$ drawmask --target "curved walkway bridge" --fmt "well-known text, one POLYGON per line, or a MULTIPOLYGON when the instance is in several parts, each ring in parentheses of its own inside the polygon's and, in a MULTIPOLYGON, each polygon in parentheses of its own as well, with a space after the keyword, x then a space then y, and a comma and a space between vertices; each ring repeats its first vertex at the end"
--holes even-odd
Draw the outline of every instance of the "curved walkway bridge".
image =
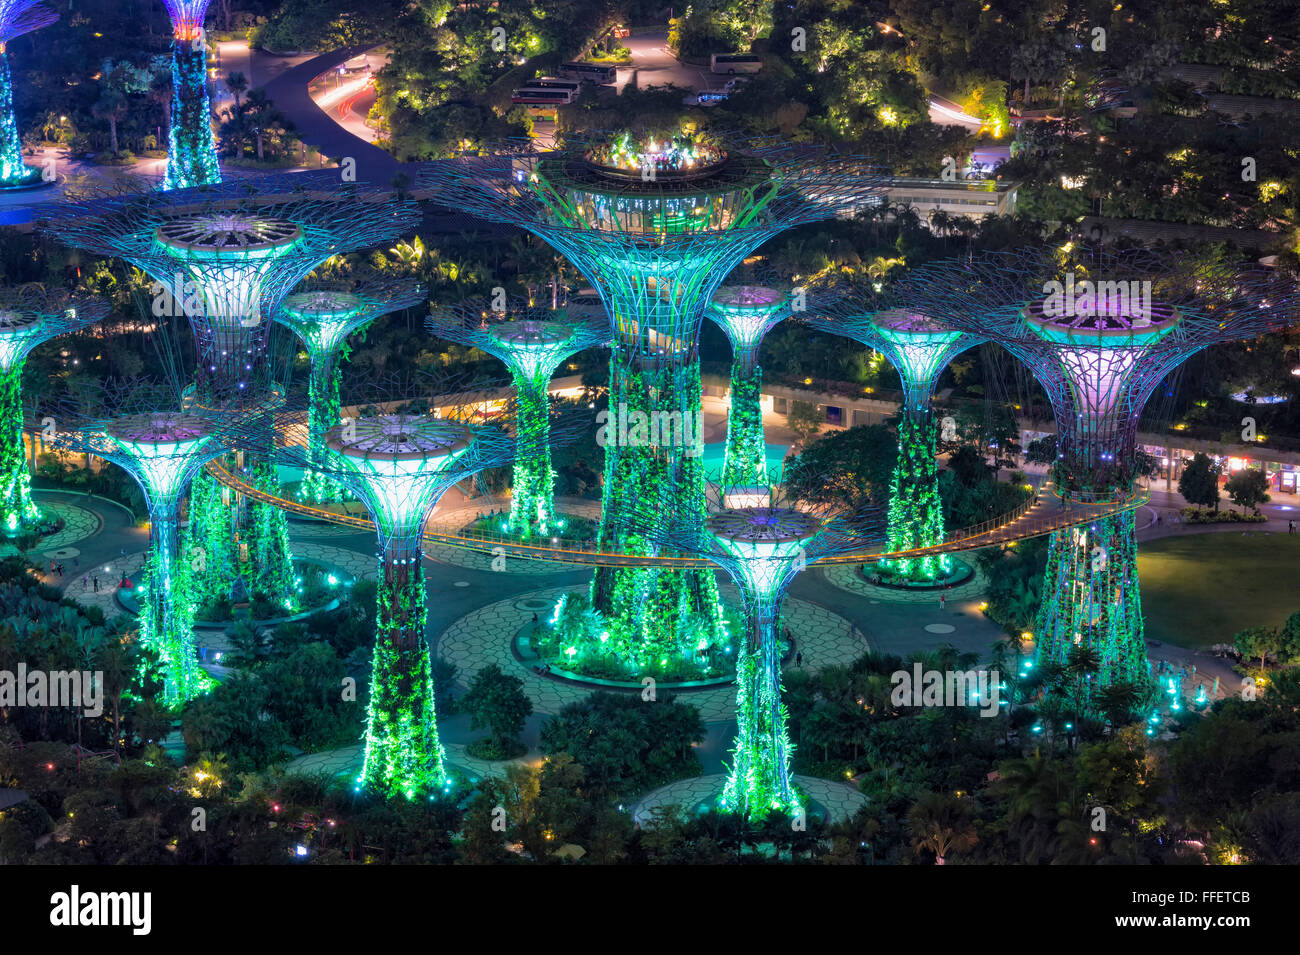
MULTIPOLYGON (((891 553, 876 547, 808 561, 809 565, 852 564, 970 550, 1011 543, 1084 524, 1141 507, 1150 499, 1149 489, 1141 488, 1129 496, 1095 503, 1067 502, 1053 494, 1040 492, 1021 506, 997 518, 951 533, 943 544, 891 553)), ((712 566, 708 558, 673 554, 639 555, 614 550, 590 541, 523 542, 499 535, 430 522, 425 529, 425 544, 451 546, 490 554, 591 566, 656 566, 677 569, 712 566)), ((370 519, 275 496, 250 485, 217 460, 207 464, 207 472, 221 484, 251 499, 267 503, 302 517, 326 521, 374 532, 376 527, 370 519)))

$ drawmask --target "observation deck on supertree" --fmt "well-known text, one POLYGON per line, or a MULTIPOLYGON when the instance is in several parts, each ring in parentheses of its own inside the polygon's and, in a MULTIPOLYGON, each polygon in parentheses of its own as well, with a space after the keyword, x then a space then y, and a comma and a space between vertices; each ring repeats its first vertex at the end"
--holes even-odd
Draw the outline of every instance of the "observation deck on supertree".
POLYGON ((169 134, 169 154, 163 190, 220 183, 221 179, 211 118, 211 107, 207 84, 206 36, 203 26, 210 0, 162 0, 173 25, 172 61, 172 94, 169 134))
MULTIPOLYGON (((419 224, 416 204, 355 185, 340 187, 336 177, 305 174, 152 193, 67 200, 43 209, 42 228, 69 246, 125 259, 155 278, 171 301, 173 312, 184 312, 195 338, 199 374, 194 391, 194 406, 219 410, 267 409, 278 400, 268 352, 270 321, 288 292, 329 258, 390 241, 419 224)), ((234 546, 219 549, 214 541, 235 536, 238 511, 222 504, 219 490, 204 473, 196 481, 196 503, 186 534, 214 551, 197 585, 206 600, 230 599, 241 576, 250 593, 260 593, 277 606, 292 606, 297 592, 284 512, 263 503, 250 502, 242 519, 249 531, 246 551, 254 559, 234 566, 234 546)), ((256 455, 248 466, 256 487, 278 493, 276 472, 256 455)))
MULTIPOLYGON (((827 314, 810 314, 806 323, 819 330, 848 338, 880 352, 898 372, 905 394, 898 427, 898 454, 891 479, 888 527, 888 551, 899 551, 942 544, 946 532, 938 489, 937 441, 939 431, 930 406, 939 376, 957 355, 983 341, 979 336, 955 330, 917 311, 892 306, 892 301, 877 295, 854 295, 842 301, 827 314)), ((938 581, 952 574, 952 560, 947 554, 882 561, 880 567, 888 576, 914 581, 938 581)))
POLYGON ((15 39, 56 22, 59 15, 52 7, 38 0, 0 0, 0 189, 34 185, 42 180, 42 171, 25 165, 22 156, 22 142, 18 132, 14 110, 12 77, 7 52, 7 45, 15 39))
POLYGON ((54 338, 86 328, 101 321, 110 312, 107 304, 92 297, 59 291, 48 292, 37 285, 0 289, 0 525, 4 533, 12 536, 37 529, 42 524, 42 515, 31 496, 31 481, 25 458, 23 433, 24 419, 21 380, 28 355, 39 345, 54 338))
POLYGON ((229 451, 228 433, 209 417, 175 410, 79 420, 55 435, 56 448, 95 455, 120 466, 132 476, 142 490, 150 514, 151 550, 142 585, 144 595, 140 617, 141 644, 158 655, 168 706, 175 708, 205 691, 212 683, 199 667, 193 633, 196 604, 190 590, 185 562, 177 553, 179 502, 194 476, 205 463, 229 451))
MULTIPOLYGON (((789 228, 847 212, 878 197, 884 179, 864 163, 810 148, 684 133, 636 138, 626 132, 569 139, 562 150, 539 154, 529 142, 509 144, 498 154, 431 165, 423 183, 439 200, 486 219, 523 227, 561 252, 586 276, 604 303, 613 335, 609 390, 609 414, 645 415, 647 420, 697 421, 702 406, 697 343, 706 305, 726 276, 767 239, 789 228)), ((690 656, 699 628, 718 630, 716 586, 712 573, 670 572, 647 568, 600 568, 593 583, 593 602, 623 646, 642 646, 641 657, 690 656)), ((678 490, 660 519, 701 512, 705 483, 698 439, 606 444, 600 541, 633 552, 645 543, 624 531, 624 516, 663 483, 678 490)), ((615 427, 608 433, 623 436, 629 430, 615 427)))
MULTIPOLYGON (((1292 280, 1264 268, 1220 265, 1186 255, 1101 251, 1083 247, 1065 257, 1043 250, 991 253, 921 266, 908 276, 904 295, 944 322, 998 342, 1028 366, 1048 394, 1057 423, 1058 459, 1052 473, 1056 493, 1069 500, 1093 500, 1132 494, 1137 476, 1137 429, 1142 412, 1159 383, 1194 353, 1212 345, 1252 338, 1294 323, 1300 297, 1292 280)), ((1098 669, 1077 692, 1067 679, 1054 688, 1080 709, 1096 710, 1095 692, 1121 682, 1137 687, 1145 704, 1154 699, 1143 631, 1132 511, 1052 534, 1036 633, 1038 665, 1063 667, 1076 646, 1096 654, 1098 669)))
MULTIPOLYGON (((347 355, 344 343, 349 336, 383 314, 414 307, 424 300, 427 291, 414 279, 374 275, 351 280, 323 281, 309 280, 284 299, 275 315, 275 320, 295 333, 307 351, 311 364, 308 386, 308 442, 312 456, 319 455, 325 431, 339 420, 340 357, 347 355)), ((339 487, 313 469, 305 471, 298 493, 299 498, 316 503, 333 502, 339 500, 339 487)))
MULTIPOLYGON (((508 462, 513 444, 505 433, 491 427, 475 427, 445 418, 396 414, 356 419, 333 426, 325 434, 325 456, 318 465, 327 477, 350 488, 368 509, 377 527, 379 570, 376 643, 373 658, 364 765, 358 786, 412 799, 444 787, 447 781, 444 752, 438 737, 430 656, 426 636, 427 614, 425 581, 422 566, 422 534, 430 514, 448 487, 481 470, 508 462)), ((289 453, 302 458, 302 449, 289 449, 289 453)))
POLYGON ((426 327, 434 336, 483 350, 508 366, 516 392, 516 450, 513 468, 509 532, 523 539, 554 534, 559 520, 554 501, 554 472, 551 461, 549 381, 561 362, 589 348, 609 345, 609 330, 603 316, 578 309, 549 309, 521 306, 508 307, 502 311, 491 311, 466 303, 455 306, 433 306, 426 327))

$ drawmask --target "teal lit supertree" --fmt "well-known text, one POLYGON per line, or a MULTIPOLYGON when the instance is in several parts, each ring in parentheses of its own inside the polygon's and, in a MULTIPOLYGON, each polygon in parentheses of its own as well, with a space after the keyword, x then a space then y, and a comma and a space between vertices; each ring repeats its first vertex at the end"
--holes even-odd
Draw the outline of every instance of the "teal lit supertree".
MULTIPOLYGON (((753 142, 726 142, 702 133, 635 135, 625 132, 582 140, 569 136, 562 150, 537 154, 531 144, 511 144, 492 155, 436 164, 425 173, 425 185, 444 202, 484 218, 521 227, 555 247, 582 272, 601 297, 613 332, 607 419, 599 435, 606 449, 599 544, 624 551, 648 553, 653 546, 645 536, 629 531, 626 515, 662 485, 675 491, 658 518, 665 523, 700 513, 704 502, 698 338, 705 308, 725 277, 766 240, 790 227, 843 214, 878 195, 882 179, 861 163, 812 150, 753 142)), ((701 633, 710 642, 721 638, 716 583, 712 572, 641 567, 599 567, 592 585, 592 604, 605 618, 611 641, 629 662, 651 672, 673 659, 694 661, 701 633)))
POLYGON ((92 454, 119 465, 134 478, 142 490, 150 514, 151 549, 144 575, 140 619, 140 643, 157 655, 167 706, 176 708, 210 688, 211 681, 199 667, 193 633, 194 615, 197 605, 188 589, 185 563, 177 553, 179 503, 194 475, 204 464, 226 452, 229 446, 219 427, 207 416, 178 412, 154 412, 78 421, 55 435, 55 446, 64 450, 92 454))
POLYGON ((781 640, 780 609, 787 590, 799 572, 820 559, 879 546, 881 515, 871 506, 847 514, 835 505, 817 505, 787 497, 780 485, 749 485, 753 506, 726 507, 727 490, 718 488, 715 503, 702 522, 680 524, 666 531, 650 518, 656 502, 648 502, 639 521, 656 540, 677 552, 704 558, 722 568, 742 594, 747 632, 736 662, 736 733, 728 775, 720 799, 720 808, 756 820, 774 813, 792 815, 806 808, 792 781, 791 761, 794 749, 787 732, 787 711, 782 699, 781 660, 791 649, 781 640))
POLYGON ((325 433, 325 452, 316 465, 330 478, 346 485, 369 510, 378 532, 377 625, 365 738, 364 766, 356 786, 411 800, 440 790, 448 783, 444 752, 438 736, 430 654, 426 637, 427 609, 422 547, 424 525, 447 488, 484 468, 508 461, 511 441, 500 430, 474 427, 443 417, 395 414, 361 418, 333 426, 325 433))
MULTIPOLYGON (((937 442, 939 430, 933 417, 931 403, 938 378, 955 356, 981 342, 980 336, 958 331, 915 311, 895 308, 863 308, 877 303, 856 297, 843 301, 834 314, 809 317, 811 327, 855 340, 882 354, 899 373, 904 395, 898 422, 898 454, 890 482, 888 551, 900 552, 942 544, 946 535, 938 486, 937 442)), ((893 579, 917 582, 940 581, 952 573, 952 559, 947 555, 927 555, 919 557, 903 557, 880 562, 880 570, 893 579)))
MULTIPOLYGON (((339 389, 340 375, 339 360, 347 355, 347 338, 381 315, 413 307, 425 298, 425 289, 414 279, 382 277, 377 275, 338 281, 311 281, 300 286, 283 301, 275 317, 276 321, 293 331, 302 342, 310 361, 308 388, 308 443, 313 455, 319 453, 323 434, 340 416, 339 389)), ((300 499, 319 504, 339 501, 340 487, 311 468, 305 470, 298 494, 300 499)))
POLYGON ((756 285, 728 285, 720 288, 712 297, 706 314, 727 334, 733 348, 727 438, 722 479, 725 486, 757 485, 766 482, 766 446, 762 420, 761 395, 762 375, 758 360, 759 350, 763 339, 770 330, 791 314, 791 293, 756 285))
MULTIPOLYGON (((1292 322, 1299 298, 1292 282, 1259 268, 1240 269, 1185 255, 1139 252, 1113 253, 1082 246, 1065 255, 1037 250, 997 253, 928 264, 910 272, 904 295, 928 313, 1003 345, 1030 368, 1049 396, 1057 423, 1058 459, 1052 470, 1054 493, 1069 501, 1124 501, 1134 497, 1139 475, 1137 437, 1139 418, 1159 383, 1190 356, 1212 344, 1249 338, 1292 322)), ((1144 635, 1132 510, 1119 510, 1111 516, 1052 534, 1036 628, 1037 664, 1054 677, 1052 695, 1080 711, 1096 712, 1095 693, 1120 682, 1137 688, 1142 701, 1154 698, 1144 635), (1062 676, 1075 647, 1091 652, 1096 662, 1093 672, 1062 676)))
POLYGON ((219 183, 221 179, 211 119, 211 107, 207 83, 206 34, 202 26, 211 0, 162 0, 173 25, 172 62, 172 93, 169 134, 169 155, 163 189, 175 189, 219 183))
POLYGON ((45 521, 31 496, 31 482, 25 454, 23 433, 24 417, 21 382, 28 355, 42 342, 94 325, 108 315, 109 305, 89 297, 58 292, 49 293, 37 285, 0 289, 0 526, 5 534, 13 536, 38 530, 45 521))
MULTIPOLYGON (((395 239, 420 222, 416 204, 354 186, 340 187, 334 175, 267 177, 256 184, 230 183, 138 195, 66 200, 48 209, 42 227, 68 245, 125 259, 155 278, 155 315, 184 315, 194 337, 198 375, 189 398, 195 407, 217 411, 268 412, 280 402, 285 368, 271 366, 276 354, 269 321, 290 291, 328 259, 395 239)), ((196 589, 206 604, 238 596, 237 578, 243 578, 247 591, 278 607, 293 606, 297 594, 284 512, 266 502, 238 499, 218 507, 220 490, 203 486, 214 480, 204 472, 196 480, 196 499, 205 505, 191 510, 185 547, 202 546, 218 535, 241 535, 233 551, 267 559, 265 568, 241 559, 235 576, 217 560, 196 575, 196 589)), ((244 478, 258 490, 279 497, 278 473, 250 452, 244 478)))
POLYGON ((508 532, 522 539, 552 535, 558 528, 554 497, 554 472, 551 461, 549 382, 558 365, 579 352, 608 343, 609 331, 602 317, 575 309, 546 309, 518 306, 495 312, 467 305, 451 307, 435 306, 428 319, 428 330, 437 337, 477 348, 501 360, 509 368, 516 393, 516 423, 517 447, 513 466, 511 509, 508 532))
POLYGON ((22 157, 22 142, 19 135, 14 110, 12 77, 6 48, 14 39, 54 23, 59 15, 53 8, 38 0, 0 0, 0 188, 20 187, 38 183, 43 179, 41 170, 26 166, 22 157))

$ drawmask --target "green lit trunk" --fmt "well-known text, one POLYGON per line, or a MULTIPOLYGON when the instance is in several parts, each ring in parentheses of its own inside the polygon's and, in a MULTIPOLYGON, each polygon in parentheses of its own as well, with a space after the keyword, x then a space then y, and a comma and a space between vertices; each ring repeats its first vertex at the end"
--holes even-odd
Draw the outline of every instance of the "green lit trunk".
POLYGON ((398 539, 388 542, 380 559, 380 581, 377 591, 377 628, 365 738, 365 758, 358 788, 370 788, 388 796, 412 799, 429 794, 443 787, 447 780, 443 750, 438 736, 431 661, 425 634, 427 615, 425 588, 419 549, 413 542, 398 539))
POLYGON ((30 476, 25 457, 23 431, 23 406, 21 390, 21 379, 25 361, 19 361, 10 369, 0 374, 0 520, 5 534, 12 536, 34 530, 41 522, 42 516, 32 499, 30 476))
POLYGON ((732 365, 727 440, 723 478, 723 484, 729 487, 761 484, 766 481, 766 450, 761 407, 761 368, 755 366, 752 372, 746 374, 738 362, 732 365))
MULTIPOLYGON (((937 439, 938 429, 931 415, 918 412, 903 415, 898 428, 898 453, 892 477, 887 524, 887 547, 890 552, 905 551, 942 544, 945 532, 942 508, 938 490, 937 439)), ((935 581, 950 573, 951 559, 945 555, 925 555, 880 562, 883 570, 895 577, 918 581, 935 581)))
MULTIPOLYGON (((655 551, 646 536, 632 531, 652 512, 671 522, 673 514, 702 513, 705 503, 699 411, 702 397, 698 364, 652 369, 629 367, 617 352, 611 360, 609 424, 606 438, 600 543, 624 552, 648 554, 655 551), (682 424, 680 430, 663 438, 661 414, 682 424), (657 423, 653 436, 648 422, 657 423)), ((671 571, 648 567, 598 567, 592 585, 592 605, 605 616, 610 648, 618 657, 644 672, 654 672, 678 660, 695 661, 702 645, 712 646, 723 638, 715 573, 705 570, 671 571)))
POLYGON ((513 469, 510 525, 512 533, 524 539, 551 533, 555 527, 554 480, 549 437, 549 399, 547 393, 549 372, 542 372, 534 380, 517 373, 513 375, 518 402, 517 423, 517 452, 513 469))
POLYGON ((0 43, 0 185, 15 185, 34 178, 35 172, 23 163, 22 146, 16 122, 13 100, 12 79, 7 54, 0 43))

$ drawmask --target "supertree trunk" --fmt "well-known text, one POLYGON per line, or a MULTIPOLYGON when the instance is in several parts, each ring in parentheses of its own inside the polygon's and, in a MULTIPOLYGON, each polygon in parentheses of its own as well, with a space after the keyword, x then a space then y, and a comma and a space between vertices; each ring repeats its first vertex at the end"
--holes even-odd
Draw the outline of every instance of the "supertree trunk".
POLYGON ((737 734, 732 753, 732 762, 722 796, 723 807, 752 819, 760 819, 774 811, 795 815, 802 806, 793 786, 790 766, 793 750, 786 731, 787 713, 781 698, 780 660, 781 644, 778 638, 775 604, 765 604, 752 618, 750 639, 737 665, 737 734))
POLYGON ((204 692, 211 683, 198 665, 193 634, 194 607, 187 583, 188 575, 177 561, 175 552, 178 518, 176 506, 171 502, 155 505, 151 511, 151 549, 147 567, 143 573, 144 598, 140 618, 142 644, 157 654, 164 683, 165 704, 173 710, 204 692))
MULTIPOLYGON (((932 546, 943 542, 945 533, 942 506, 938 493, 937 426, 930 414, 905 412, 898 427, 898 454, 892 474, 888 515, 887 548, 893 552, 932 546)), ((881 562, 884 569, 895 576, 916 581, 935 581, 951 572, 951 560, 945 555, 928 555, 921 557, 907 557, 881 562)))
POLYGON ((230 496, 233 492, 227 491, 204 469, 199 469, 190 486, 189 513, 182 554, 187 563, 186 575, 191 588, 191 596, 197 606, 209 606, 220 601, 230 601, 234 595, 234 584, 239 574, 238 557, 234 546, 235 512, 230 496))
POLYGON ((427 618, 425 587, 419 550, 408 542, 397 541, 386 546, 380 560, 380 583, 377 593, 377 627, 365 737, 365 759, 358 786, 374 788, 389 796, 414 797, 443 787, 447 781, 443 749, 438 736, 431 660, 425 633, 427 618))
POLYGON ((1070 529, 1053 532, 1049 541, 1048 558, 1043 583, 1043 601, 1037 621, 1037 665, 1066 665, 1072 646, 1081 645, 1097 651, 1099 670, 1081 681, 1063 680, 1059 688, 1079 710, 1095 710, 1092 701, 1099 689, 1123 681, 1142 687, 1150 683, 1137 570, 1133 511, 1128 510, 1070 529))
POLYGON ((23 423, 23 407, 21 391, 21 377, 25 362, 20 361, 7 371, 0 373, 0 516, 5 534, 16 535, 35 528, 41 522, 42 516, 32 499, 30 477, 24 454, 23 423))
MULTIPOLYGON (((275 505, 251 499, 247 502, 246 533, 249 560, 241 566, 248 592, 288 611, 296 610, 298 605, 298 591, 292 559, 286 512, 275 505)), ((274 465, 257 456, 249 464, 248 484, 275 497, 281 497, 281 488, 274 465)))
POLYGON ((761 409, 761 368, 756 365, 747 373, 738 360, 732 364, 727 440, 724 465, 723 482, 724 486, 743 486, 759 484, 766 478, 766 448, 761 409))
MULTIPOLYGON (((633 552, 650 552, 645 537, 621 533, 621 528, 637 526, 649 500, 665 502, 660 512, 666 524, 677 514, 703 512, 705 493, 702 459, 697 448, 678 438, 650 443, 650 435, 637 436, 636 421, 661 421, 660 412, 682 421, 700 407, 701 391, 698 365, 676 366, 653 370, 628 369, 617 354, 610 364, 610 419, 633 424, 606 447, 600 540, 633 552)), ((669 571, 652 568, 599 567, 592 584, 592 605, 605 616, 613 652, 641 669, 665 666, 671 659, 693 660, 702 644, 711 645, 721 637, 716 579, 712 570, 669 571)))
POLYGON ((555 526, 554 477, 550 447, 549 399, 547 393, 549 374, 544 372, 531 379, 515 371, 513 377, 518 403, 517 419, 518 451, 513 470, 510 528, 524 539, 549 534, 555 526))
MULTIPOLYGON (((321 463, 323 435, 331 427, 338 423, 340 411, 340 371, 332 354, 322 354, 312 362, 308 385, 308 441, 309 461, 314 464, 321 463)), ((329 479, 318 471, 308 468, 304 472, 298 495, 301 499, 317 503, 337 502, 343 499, 343 490, 339 484, 329 479)))
POLYGON ((7 53, 4 49, 4 45, 0 43, 0 185, 14 185, 35 179, 39 173, 23 163, 21 140, 16 122, 13 100, 12 78, 7 53))
POLYGON ((169 155, 164 188, 173 189, 221 182, 211 121, 211 109, 207 86, 206 50, 201 41, 176 40, 172 48, 172 94, 171 125, 169 131, 169 155))

